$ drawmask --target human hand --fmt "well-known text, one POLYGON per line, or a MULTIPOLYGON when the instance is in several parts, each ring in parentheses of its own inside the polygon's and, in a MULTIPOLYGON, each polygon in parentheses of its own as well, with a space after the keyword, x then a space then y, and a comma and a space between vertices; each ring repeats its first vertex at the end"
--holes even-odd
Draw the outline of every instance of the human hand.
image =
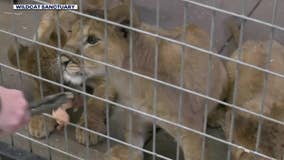
POLYGON ((0 86, 0 129, 2 133, 0 134, 10 134, 21 128, 23 126, 28 122, 30 117, 29 116, 28 103, 25 98, 22 92, 18 90, 12 89, 8 89, 0 86))

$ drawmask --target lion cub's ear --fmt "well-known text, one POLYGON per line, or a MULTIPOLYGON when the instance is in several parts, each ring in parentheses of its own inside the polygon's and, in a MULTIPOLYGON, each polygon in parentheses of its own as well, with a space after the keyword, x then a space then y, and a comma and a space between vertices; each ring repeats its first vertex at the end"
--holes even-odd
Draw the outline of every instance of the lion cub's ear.
MULTIPOLYGON (((48 44, 49 43, 50 45, 57 46, 58 46, 58 42, 59 38, 58 40, 58 35, 56 30, 54 30, 51 34, 49 38, 48 44)), ((60 30, 60 34, 61 46, 64 46, 66 44, 67 40, 67 36, 63 29, 61 27, 60 30)))
POLYGON ((17 66, 17 52, 18 50, 19 58, 20 61, 27 58, 29 56, 26 54, 29 54, 29 50, 28 47, 23 45, 19 43, 18 43, 11 45, 8 50, 8 58, 11 64, 15 66, 17 66))
MULTIPOLYGON (((130 6, 128 1, 127 1, 122 4, 109 10, 108 19, 115 22, 128 26, 130 26, 130 24, 131 22, 133 27, 137 27, 140 26, 141 22, 137 12, 133 6, 133 13, 132 18, 131 20, 130 13, 130 6)), ((129 30, 121 27, 115 27, 120 31, 121 31, 124 37, 127 38, 129 30)))

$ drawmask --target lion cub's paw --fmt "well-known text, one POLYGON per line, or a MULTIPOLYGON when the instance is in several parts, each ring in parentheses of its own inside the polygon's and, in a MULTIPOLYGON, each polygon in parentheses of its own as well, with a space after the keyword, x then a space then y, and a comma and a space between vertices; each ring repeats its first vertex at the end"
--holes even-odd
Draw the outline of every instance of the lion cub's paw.
POLYGON ((31 136, 38 138, 43 138, 49 135, 55 128, 56 123, 55 120, 46 117, 40 116, 33 116, 28 124, 28 131, 31 136))
POLYGON ((104 154, 104 160, 127 160, 131 157, 132 160, 143 160, 143 156, 142 152, 138 151, 134 149, 135 150, 131 150, 127 147, 122 145, 117 145, 113 147, 108 151, 104 154))
POLYGON ((79 128, 76 128, 75 133, 75 137, 77 141, 81 144, 85 144, 83 145, 87 144, 87 139, 88 141, 87 137, 89 136, 89 145, 94 145, 100 142, 101 140, 98 135, 96 135, 93 133, 88 132, 79 128))
MULTIPOLYGON (((87 131, 80 128, 76 128, 75 131, 75 137, 77 141, 81 144, 87 144, 88 136, 89 138, 89 145, 95 145, 102 141, 103 139, 104 138, 100 136, 93 133, 87 131)), ((104 133, 102 134, 106 133, 106 128, 104 123, 98 124, 95 125, 97 126, 93 126, 93 124, 88 123, 89 127, 88 128, 97 132, 104 133)), ((79 123, 77 124, 83 127, 85 126, 84 120, 81 118, 79 123)))

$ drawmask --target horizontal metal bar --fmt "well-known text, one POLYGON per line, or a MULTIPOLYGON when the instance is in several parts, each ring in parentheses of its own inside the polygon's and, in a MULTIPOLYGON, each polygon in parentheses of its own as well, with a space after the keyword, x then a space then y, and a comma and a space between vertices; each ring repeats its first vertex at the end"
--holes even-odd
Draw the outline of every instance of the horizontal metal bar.
MULTIPOLYGON (((49 80, 29 73, 4 64, 0 63, 0 67, 1 66, 5 68, 10 69, 14 71, 19 72, 27 76, 28 76, 41 80, 72 91, 79 93, 98 100, 117 106, 127 110, 130 111, 140 114, 149 118, 163 122, 172 125, 176 127, 179 127, 186 130, 197 134, 217 141, 237 148, 242 149, 250 153, 266 158, 270 160, 275 160, 275 159, 261 153, 259 153, 241 146, 228 142, 224 140, 207 134, 191 128, 189 128, 183 125, 155 116, 126 106, 109 100, 104 98, 98 97, 76 89, 74 89, 68 86, 63 85, 54 81, 49 80)), ((284 122, 279 121, 265 116, 260 114, 255 113, 241 108, 234 105, 228 104, 229 105, 238 110, 243 110, 248 113, 279 124, 284 126, 284 122)), ((159 157, 158 155, 155 156, 159 157)), ((84 129, 84 127, 81 128, 84 129)), ((227 102, 222 102, 225 103, 227 102)), ((151 154, 149 151, 148 152, 151 154)))

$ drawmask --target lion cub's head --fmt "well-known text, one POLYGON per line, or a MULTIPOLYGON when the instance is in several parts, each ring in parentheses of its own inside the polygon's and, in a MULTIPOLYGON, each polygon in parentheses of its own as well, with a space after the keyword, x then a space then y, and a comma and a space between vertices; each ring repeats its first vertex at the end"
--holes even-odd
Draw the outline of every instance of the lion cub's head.
MULTIPOLYGON (((72 33, 71 37, 67 42, 64 49, 85 57, 83 58, 66 54, 61 57, 61 63, 63 67, 63 71, 64 79, 67 83, 78 85, 82 83, 84 79, 84 75, 87 78, 99 76, 103 76, 106 71, 106 67, 102 64, 96 62, 106 62, 113 65, 117 66, 121 66, 125 58, 128 54, 129 47, 128 32, 120 27, 112 25, 106 25, 105 23, 90 19, 85 18, 81 20, 83 21, 78 20, 72 27, 72 33), (84 69, 80 69, 80 64, 84 63, 84 69)), ((121 24, 125 24, 129 23, 129 8, 126 6, 121 6, 110 11, 109 15, 109 19, 113 21, 117 22, 121 24)), ((139 21, 135 16, 133 23, 137 26, 139 21)))

